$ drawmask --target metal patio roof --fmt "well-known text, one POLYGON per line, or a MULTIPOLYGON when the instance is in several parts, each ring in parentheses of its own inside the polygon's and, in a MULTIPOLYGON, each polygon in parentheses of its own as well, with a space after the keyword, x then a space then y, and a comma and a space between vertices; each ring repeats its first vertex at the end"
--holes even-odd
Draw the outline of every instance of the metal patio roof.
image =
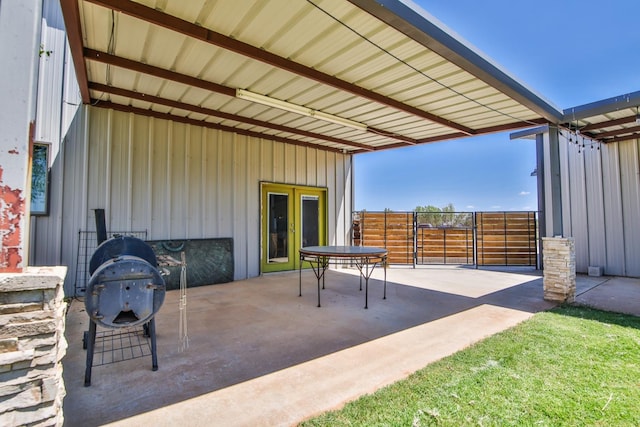
POLYGON ((616 142, 640 138, 640 91, 639 91, 571 108, 564 110, 564 116, 561 126, 571 131, 578 131, 584 136, 603 143, 616 142))
POLYGON ((61 0, 67 33, 84 103, 294 144, 347 153, 359 153, 560 122, 564 114, 525 87, 417 7, 397 0, 135 0, 61 0))

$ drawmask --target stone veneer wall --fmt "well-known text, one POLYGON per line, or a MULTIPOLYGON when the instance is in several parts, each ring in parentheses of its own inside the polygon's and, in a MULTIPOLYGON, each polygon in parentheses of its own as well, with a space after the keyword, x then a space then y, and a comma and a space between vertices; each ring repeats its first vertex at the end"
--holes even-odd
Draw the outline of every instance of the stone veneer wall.
POLYGON ((575 244, 573 238, 551 237, 543 237, 543 276, 544 298, 546 300, 564 302, 571 302, 575 301, 576 279, 575 244))
POLYGON ((66 304, 64 300, 63 282, 66 271, 66 267, 28 267, 23 273, 7 274, 0 274, 0 426, 62 426, 63 422, 62 402, 66 393, 62 376, 62 358, 66 352, 67 345, 64 335, 66 304))

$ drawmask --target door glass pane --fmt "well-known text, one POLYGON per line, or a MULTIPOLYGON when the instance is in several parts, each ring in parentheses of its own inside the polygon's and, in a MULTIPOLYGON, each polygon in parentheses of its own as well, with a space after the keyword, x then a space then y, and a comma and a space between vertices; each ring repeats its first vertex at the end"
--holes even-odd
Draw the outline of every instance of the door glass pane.
POLYGON ((302 234, 301 247, 314 246, 319 246, 319 198, 315 196, 302 196, 302 234))
POLYGON ((269 222, 268 259, 268 263, 284 263, 288 262, 288 226, 289 222, 288 213, 288 194, 278 194, 270 193, 268 199, 269 222))

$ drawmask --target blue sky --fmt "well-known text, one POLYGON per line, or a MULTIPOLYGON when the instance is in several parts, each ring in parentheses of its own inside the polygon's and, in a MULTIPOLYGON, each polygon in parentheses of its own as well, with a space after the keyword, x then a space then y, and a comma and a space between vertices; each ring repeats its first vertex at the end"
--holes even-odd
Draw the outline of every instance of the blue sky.
MULTIPOLYGON (((518 80, 562 110, 568 108, 640 90, 640 0, 538 0, 534 2, 515 0, 416 0, 417 4, 459 36, 478 49, 518 80)), ((412 210, 417 206, 432 205, 440 207, 452 203, 458 211, 537 210, 536 178, 529 176, 535 168, 535 143, 531 140, 509 140, 509 133, 500 133, 355 156, 355 208, 373 211, 388 208, 395 211, 412 210)))

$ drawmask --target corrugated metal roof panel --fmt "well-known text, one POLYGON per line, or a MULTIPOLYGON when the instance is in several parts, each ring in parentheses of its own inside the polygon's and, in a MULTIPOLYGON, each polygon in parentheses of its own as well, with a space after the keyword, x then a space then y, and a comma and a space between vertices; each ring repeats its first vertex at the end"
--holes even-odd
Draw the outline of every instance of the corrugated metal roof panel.
MULTIPOLYGON (((368 132, 345 130, 340 137, 378 149, 423 139, 468 133, 496 126, 523 127, 522 121, 539 119, 538 107, 515 100, 519 88, 504 90, 484 81, 425 46, 424 40, 415 39, 377 18, 366 7, 361 8, 346 0, 331 0, 316 4, 301 0, 246 1, 224 0, 215 1, 143 0, 134 2, 149 8, 132 8, 125 2, 114 11, 86 0, 79 0, 84 47, 141 64, 132 70, 85 59, 87 80, 188 104, 289 126, 334 136, 338 125, 264 106, 249 108, 249 102, 230 96, 239 88, 364 123, 372 128, 368 132), (152 76, 142 69, 144 64, 224 86, 225 94, 179 82, 163 73, 152 76)), ((107 99, 127 105, 142 105, 115 95, 107 99)), ((163 106, 147 104, 147 108, 156 111, 174 111, 163 106)), ((240 117, 237 121, 226 119, 230 126, 244 126, 240 117)), ((318 138, 318 146, 332 147, 328 142, 318 138)), ((200 120, 204 113, 184 112, 200 120)), ((271 135, 265 126, 260 132, 271 135)))

